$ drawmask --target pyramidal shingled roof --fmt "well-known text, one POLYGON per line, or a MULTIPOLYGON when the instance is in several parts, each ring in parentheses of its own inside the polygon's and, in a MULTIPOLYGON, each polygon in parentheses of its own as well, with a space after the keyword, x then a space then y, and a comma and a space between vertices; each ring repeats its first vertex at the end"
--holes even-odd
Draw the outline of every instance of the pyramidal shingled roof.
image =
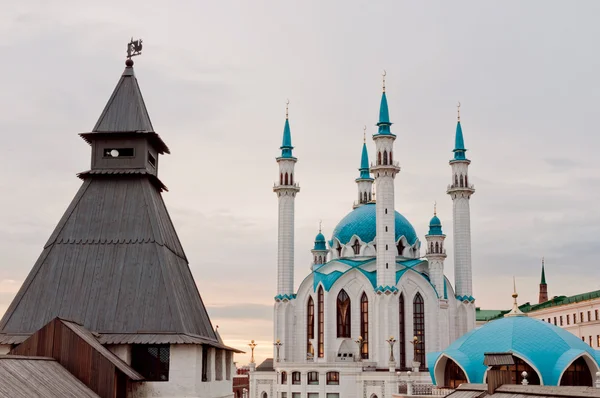
POLYGON ((132 66, 127 66, 95 126, 92 131, 95 132, 135 132, 140 131, 155 132, 147 110, 132 66))
MULTIPOLYGON (((56 317, 76 321, 92 332, 115 334, 185 334, 200 337, 218 344, 218 337, 213 328, 189 267, 188 262, 158 187, 147 174, 90 174, 85 176, 83 183, 44 247, 41 254, 0 322, 0 335, 32 334, 56 317)), ((112 133, 142 129, 153 131, 132 67, 128 66, 123 74, 94 130, 99 132, 112 133)), ((127 139, 127 134, 116 134, 112 140, 127 139)), ((157 139, 151 133, 147 139, 157 139)))

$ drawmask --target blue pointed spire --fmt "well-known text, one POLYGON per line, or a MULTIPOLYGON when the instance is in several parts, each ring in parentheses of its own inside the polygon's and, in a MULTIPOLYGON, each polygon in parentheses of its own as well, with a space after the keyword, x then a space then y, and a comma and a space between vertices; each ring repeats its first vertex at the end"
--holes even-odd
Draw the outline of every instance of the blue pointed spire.
POLYGON ((290 126, 289 125, 288 110, 287 103, 286 105, 286 117, 283 134, 283 138, 282 145, 280 148, 282 151, 281 158, 293 158, 292 152, 293 148, 291 138, 290 126))
POLYGON ((385 84, 385 78, 386 74, 384 70, 383 79, 383 90, 380 104, 379 119, 377 126, 379 127, 377 135, 393 135, 390 130, 391 122, 390 123, 388 104, 386 95, 385 84))
POLYGON ((362 153, 361 158, 361 164, 359 169, 360 173, 359 179, 372 179, 370 175, 369 168, 369 164, 368 153, 366 143, 363 143, 362 153))
POLYGON ((455 147, 453 151, 454 153, 454 160, 467 160, 465 154, 466 150, 464 145, 464 141, 461 124, 460 119, 460 102, 458 108, 458 117, 455 138, 455 147))

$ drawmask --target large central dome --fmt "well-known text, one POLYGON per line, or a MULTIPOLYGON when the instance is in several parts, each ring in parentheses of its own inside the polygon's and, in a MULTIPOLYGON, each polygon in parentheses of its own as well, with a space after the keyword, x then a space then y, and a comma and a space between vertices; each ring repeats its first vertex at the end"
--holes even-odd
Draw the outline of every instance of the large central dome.
MULTIPOLYGON (((355 209, 343 218, 334 229, 332 240, 335 239, 339 240, 341 244, 347 244, 354 235, 357 235, 363 242, 368 243, 372 242, 376 236, 376 205, 373 203, 367 203, 355 209)), ((395 214, 395 240, 398 241, 403 235, 411 246, 417 241, 417 235, 413 227, 406 218, 396 211, 395 214)))

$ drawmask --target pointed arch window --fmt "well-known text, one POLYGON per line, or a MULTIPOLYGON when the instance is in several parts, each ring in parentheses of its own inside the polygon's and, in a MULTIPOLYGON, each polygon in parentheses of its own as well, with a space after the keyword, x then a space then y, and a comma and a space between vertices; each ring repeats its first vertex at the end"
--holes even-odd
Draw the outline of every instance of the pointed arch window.
POLYGON ((406 340, 405 331, 405 317, 404 298, 401 292, 399 299, 399 337, 398 341, 399 347, 399 363, 400 369, 404 369, 406 366, 406 348, 405 344, 406 340))
POLYGON ((377 163, 379 165, 381 165, 382 161, 381 152, 378 152, 378 156, 377 163))
POLYGON ((397 247, 398 255, 401 256, 403 255, 404 247, 404 246, 401 240, 399 242, 398 240, 397 247))
POLYGON ((458 187, 459 183, 458 182, 458 177, 459 176, 455 175, 455 181, 454 186, 457 187, 458 187))
POLYGON ((314 339, 314 300, 310 296, 307 305, 307 356, 314 357, 314 347, 312 346, 311 339, 314 339))
POLYGON ((337 248, 336 246, 336 250, 339 258, 340 256, 341 258, 342 247, 338 242, 337 248))
POLYGON ((392 152, 391 150, 389 154, 389 159, 390 165, 393 163, 392 152))
POLYGON ((388 164, 388 155, 386 150, 384 150, 383 157, 383 164, 386 165, 388 164))
POLYGON ((283 185, 283 173, 280 173, 280 185, 283 185))
POLYGON ((465 187, 468 187, 468 177, 466 174, 464 177, 465 187))
POLYGON ((293 173, 290 173, 290 185, 293 185, 294 183, 293 173))
POLYGON ((284 180, 286 186, 287 184, 288 186, 288 174, 286 171, 285 176, 284 180))
POLYGON ((464 181, 462 173, 460 176, 460 187, 464 187, 464 181))
POLYGON ((417 293, 413 302, 413 326, 414 334, 417 339, 414 345, 414 360, 420 362, 422 370, 426 367, 425 360, 425 312, 424 301, 420 293, 417 293))
POLYGON ((359 255, 360 251, 360 243, 358 239, 357 238, 352 246, 353 250, 355 255, 359 255))
POLYGON ((318 336, 317 340, 318 350, 318 357, 320 358, 324 357, 324 293, 323 288, 324 287, 320 286, 318 292, 318 336))
POLYGON ((444 374, 444 386, 452 389, 456 389, 460 385, 468 382, 466 377, 462 369, 452 360, 448 358, 445 365, 444 374))
POLYGON ((592 387, 592 374, 588 366, 583 357, 580 357, 572 363, 564 372, 561 378, 559 385, 562 386, 587 386, 592 387))
POLYGON ((434 251, 434 243, 432 242, 430 242, 430 252, 433 253, 434 251))
POLYGON ((360 306, 361 310, 360 314, 361 318, 360 320, 361 332, 360 332, 363 339, 363 343, 361 351, 361 357, 364 359, 368 359, 369 355, 368 344, 369 336, 368 321, 368 297, 364 291, 361 297, 361 304, 360 306))
POLYGON ((350 299, 346 292, 342 289, 339 293, 337 297, 337 338, 351 338, 351 316, 350 299))
POLYGON ((435 242, 435 253, 440 253, 439 248, 439 243, 437 242, 435 242))

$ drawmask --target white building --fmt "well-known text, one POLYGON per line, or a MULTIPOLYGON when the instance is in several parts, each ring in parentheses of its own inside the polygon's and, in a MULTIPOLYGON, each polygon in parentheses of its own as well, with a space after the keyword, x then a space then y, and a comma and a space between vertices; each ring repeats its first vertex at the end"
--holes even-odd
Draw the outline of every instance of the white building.
POLYGON ((294 166, 298 159, 293 157, 289 121, 286 115, 281 156, 276 159, 279 165, 279 181, 273 186, 279 201, 278 274, 274 313, 274 337, 276 341, 273 365, 251 373, 251 398, 318 398, 383 397, 395 392, 397 379, 395 371, 413 369, 416 379, 427 381, 425 353, 442 350, 457 338, 475 327, 475 306, 472 290, 469 198, 475 191, 468 178, 468 167, 459 115, 456 131, 456 142, 447 192, 453 201, 455 289, 444 275, 445 248, 441 222, 434 211, 425 240, 425 256, 421 258, 421 243, 411 223, 396 210, 394 179, 400 168, 397 160, 401 157, 394 147, 396 136, 392 133, 384 84, 379 113, 378 130, 373 136, 375 144, 375 162, 369 165, 366 141, 363 145, 360 172, 357 179, 358 195, 352 211, 344 217, 334 229, 328 241, 319 230, 312 253, 311 272, 294 291, 294 203, 300 188, 295 181, 294 166))

